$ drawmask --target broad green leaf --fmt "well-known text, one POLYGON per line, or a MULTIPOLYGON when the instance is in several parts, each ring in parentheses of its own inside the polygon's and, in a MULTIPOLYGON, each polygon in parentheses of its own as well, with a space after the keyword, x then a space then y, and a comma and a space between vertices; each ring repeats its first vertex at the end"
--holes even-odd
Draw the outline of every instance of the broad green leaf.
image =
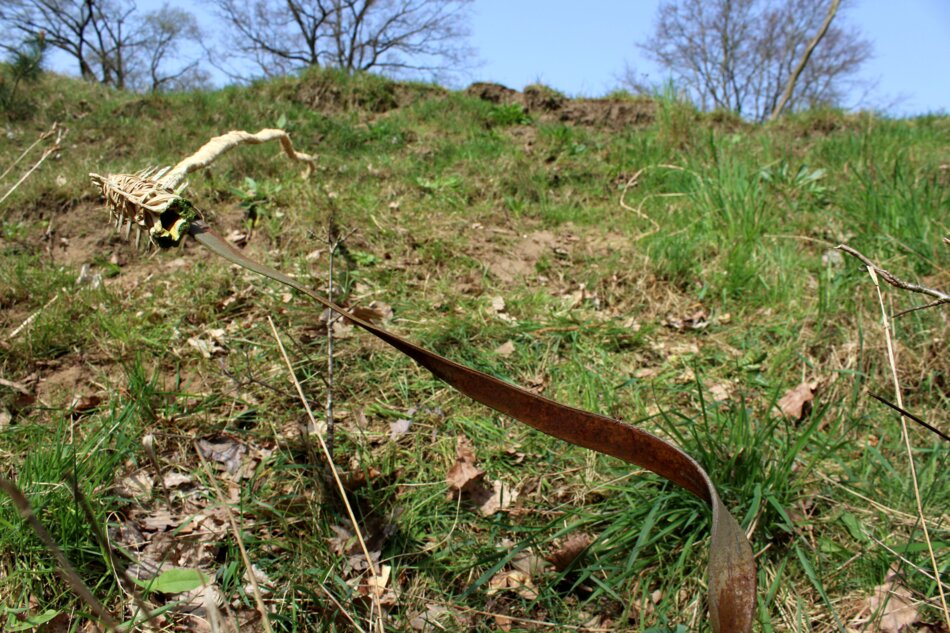
POLYGON ((11 614, 8 618, 4 630, 11 632, 26 631, 37 627, 48 622, 57 616, 61 612, 51 609, 37 615, 29 616, 24 620, 18 620, 11 614))
POLYGON ((179 593, 193 590, 209 582, 208 576, 196 569, 173 568, 165 571, 149 581, 136 581, 143 587, 149 590, 170 594, 179 593))

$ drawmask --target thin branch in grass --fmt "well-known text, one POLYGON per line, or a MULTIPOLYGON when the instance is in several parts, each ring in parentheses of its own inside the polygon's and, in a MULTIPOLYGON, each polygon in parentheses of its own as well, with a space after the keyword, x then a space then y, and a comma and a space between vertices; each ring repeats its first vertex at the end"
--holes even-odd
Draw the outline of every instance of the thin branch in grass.
POLYGON ((241 537, 239 528, 229 505, 197 443, 195 441, 194 448, 196 453, 207 476, 213 487, 219 503, 227 515, 232 534, 238 546, 254 596, 254 600, 261 617, 261 623, 265 633, 274 633, 269 618, 268 612, 264 603, 255 572, 241 537))
POLYGON ((911 413, 905 409, 897 405, 892 403, 885 399, 872 393, 870 396, 875 399, 898 412, 902 415, 909 418, 925 428, 941 437, 946 441, 950 441, 950 436, 911 413))
POLYGON ((75 595, 85 602, 107 628, 113 633, 118 633, 118 625, 106 608, 94 595, 78 574, 63 552, 57 545, 35 514, 29 502, 15 484, 5 478, 0 477, 0 490, 10 497, 21 517, 28 522, 36 535, 55 559, 57 564, 57 570, 69 586, 75 595))
POLYGON ((105 552, 113 572, 117 577, 117 581, 121 577, 120 586, 124 588, 132 598, 140 612, 144 614, 144 618, 138 620, 138 613, 133 614, 131 623, 123 624, 133 630, 146 624, 156 618, 164 612, 164 608, 151 609, 141 596, 136 590, 136 583, 118 557, 101 528, 87 497, 80 490, 75 472, 71 472, 68 477, 74 498, 82 510, 87 523, 92 530, 93 536, 101 550, 105 552))
MULTIPOLYGON (((943 585, 945 591, 950 591, 950 586, 937 579, 935 579, 931 572, 913 563, 896 550, 892 548, 885 543, 866 531, 862 530, 862 533, 869 539, 911 568, 932 582, 943 585)), ((931 600, 924 599, 929 602, 931 600)))
POLYGON ((19 383, 5 379, 0 376, 0 386, 6 387, 23 395, 30 397, 34 396, 25 386, 19 383))
MULTIPOLYGON (((334 399, 334 364, 333 360, 334 346, 333 324, 342 317, 331 310, 327 319, 327 362, 326 383, 327 391, 325 412, 326 416, 326 442, 331 458, 334 450, 335 422, 333 409, 334 399)), ((336 221, 336 208, 333 196, 326 192, 331 205, 327 228, 328 264, 327 297, 332 303, 334 284, 334 267, 335 255, 340 246, 355 232, 355 228, 345 235, 340 234, 336 221)))
POLYGON ((359 633, 366 633, 365 631, 357 622, 346 610, 336 598, 322 583, 318 583, 319 589, 323 591, 331 602, 336 606, 339 611, 354 627, 359 633))
POLYGON ((53 129, 56 130, 56 137, 52 145, 45 149, 43 153, 35 164, 0 198, 0 205, 35 171, 36 171, 49 156, 61 150, 61 143, 65 135, 69 131, 65 128, 57 128, 55 122, 53 129))
MULTIPOLYGON (((326 443, 320 434, 316 434, 319 443, 330 470, 331 475, 338 490, 355 533, 370 572, 374 579, 379 577, 379 573, 366 545, 362 532, 343 485, 326 443)), ((289 373, 290 377, 294 384, 301 402, 304 406, 311 424, 315 425, 316 421, 302 388, 293 371, 291 363, 274 324, 272 320, 268 314, 268 322, 271 328, 273 335, 289 373)), ((369 592, 378 614, 378 630, 383 631, 383 616, 379 598, 375 592, 369 592)))
POLYGON ((3 180, 12 170, 34 147, 54 134, 58 127, 58 122, 54 122, 49 130, 40 134, 40 136, 13 161, 4 171, 0 176, 0 180, 3 180))
POLYGON ((879 267, 867 257, 855 249, 845 244, 840 244, 836 248, 860 260, 864 265, 882 278, 889 284, 898 288, 934 297, 936 301, 923 306, 918 306, 895 314, 894 318, 910 312, 943 304, 950 303, 950 295, 941 291, 902 280, 886 270, 879 267))
MULTIPOLYGON (((907 455, 908 466, 910 470, 916 505, 917 515, 928 551, 932 568, 936 577, 940 577, 940 568, 937 563, 925 518, 916 469, 906 418, 901 413, 900 417, 902 436, 907 455)), ((883 294, 878 280, 877 269, 872 263, 866 263, 867 269, 875 287, 881 310, 888 360, 891 372, 898 407, 903 408, 902 395, 896 365, 893 343, 891 321, 888 317, 884 303, 883 294)), ((950 628, 950 612, 942 584, 938 582, 937 586, 945 622, 950 628)), ((910 287, 889 281, 893 285, 917 292, 922 292, 919 286, 910 287)), ((845 247, 846 251, 856 256, 864 257, 849 247, 845 247)), ((930 291, 925 294, 930 294, 937 291, 930 291)))
POLYGON ((20 332, 31 325, 36 319, 42 313, 59 298, 60 294, 57 292, 43 307, 33 313, 16 328, 7 335, 7 340, 11 340, 17 336, 20 332))
MULTIPOLYGON (((331 462, 334 450, 335 423, 333 413, 334 371, 333 356, 333 327, 334 323, 340 316, 329 310, 326 326, 327 348, 326 391, 326 403, 325 407, 326 423, 326 442, 331 462)), ((327 223, 328 266, 327 297, 329 301, 334 302, 333 286, 334 280, 334 258, 339 242, 338 228, 335 221, 336 209, 332 204, 332 197, 331 202, 330 213, 327 223)))

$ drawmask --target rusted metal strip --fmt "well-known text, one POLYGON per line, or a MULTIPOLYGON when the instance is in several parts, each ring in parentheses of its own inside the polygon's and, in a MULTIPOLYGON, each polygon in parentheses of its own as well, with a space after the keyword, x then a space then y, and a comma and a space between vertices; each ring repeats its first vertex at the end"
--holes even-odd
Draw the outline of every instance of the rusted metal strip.
POLYGON ((712 513, 711 543, 708 570, 708 603, 712 627, 718 633, 745 633, 751 630, 755 601, 756 579, 754 560, 750 544, 743 530, 720 500, 715 487, 705 470, 690 456, 674 445, 634 426, 597 414, 567 406, 431 352, 354 315, 317 294, 299 282, 269 267, 250 259, 200 221, 191 224, 189 231, 202 244, 233 263, 298 290, 325 307, 333 310, 414 360, 452 387, 474 400, 556 438, 644 467, 682 487, 710 505, 712 513))

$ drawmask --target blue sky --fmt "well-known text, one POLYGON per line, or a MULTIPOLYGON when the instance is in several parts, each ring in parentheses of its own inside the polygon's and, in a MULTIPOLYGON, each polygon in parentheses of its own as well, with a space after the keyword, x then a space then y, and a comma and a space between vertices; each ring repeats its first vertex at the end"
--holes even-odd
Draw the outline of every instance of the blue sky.
MULTIPOLYGON (((659 0, 475 0, 472 7, 471 42, 482 63, 471 73, 470 80, 498 82, 517 89, 539 81, 572 96, 601 96, 619 85, 618 78, 627 63, 652 82, 661 83, 667 78, 635 45, 651 36, 659 0)), ((950 73, 946 66, 950 57, 950 0, 855 0, 841 18, 857 28, 874 44, 875 56, 866 64, 862 78, 876 83, 870 95, 852 94, 846 106, 881 109, 898 116, 935 112, 950 112, 950 73)), ((168 0, 169 5, 200 11, 200 5, 182 0, 168 0)), ((215 22, 206 15, 198 15, 204 27, 212 31, 215 22)), ((139 7, 148 10, 160 4, 157 0, 142 0, 139 7)), ((73 70, 57 58, 55 66, 73 70)))
MULTIPOLYGON (((600 96, 618 85, 617 78, 626 63, 659 84, 667 77, 634 45, 651 37, 659 0, 590 0, 583 2, 560 0, 474 0, 473 41, 484 64, 473 74, 479 79, 494 81, 519 89, 538 80, 571 95, 600 96)), ((866 65, 862 77, 877 84, 869 97, 853 94, 848 106, 885 107, 893 114, 904 115, 939 111, 950 112, 950 70, 946 69, 950 54, 950 0, 858 0, 841 16, 873 43, 875 55, 866 65)))

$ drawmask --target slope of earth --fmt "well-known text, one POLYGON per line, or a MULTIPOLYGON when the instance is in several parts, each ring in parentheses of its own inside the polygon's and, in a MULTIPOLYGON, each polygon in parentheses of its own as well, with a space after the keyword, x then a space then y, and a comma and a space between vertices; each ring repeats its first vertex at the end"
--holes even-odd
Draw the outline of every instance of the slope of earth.
MULTIPOLYGON (((940 595, 919 521, 899 419, 868 394, 895 400, 877 294, 864 266, 833 247, 846 242, 901 278, 933 288, 950 287, 950 118, 895 120, 825 111, 800 113, 763 128, 680 104, 625 97, 572 101, 541 85, 519 93, 484 83, 460 92, 372 77, 312 74, 212 92, 139 96, 48 75, 4 121, 0 168, 25 155, 0 182, 1 196, 37 161, 56 133, 28 149, 55 122, 66 133, 48 158, 0 204, 0 447, 4 476, 16 482, 93 593, 120 623, 156 607, 159 630, 210 630, 216 617, 232 629, 264 630, 254 586, 276 631, 707 630, 704 575, 710 519, 704 505, 649 473, 540 435, 471 402, 344 322, 333 322, 297 295, 218 260, 192 242, 175 251, 141 254, 115 233, 87 173, 125 173, 176 162, 219 133, 282 126, 318 166, 308 180, 273 146, 240 147, 193 176, 186 192, 216 229, 241 248, 433 350, 563 402, 635 423, 682 446, 708 469, 727 505, 751 535, 759 570, 758 620, 762 630, 942 630, 940 595), (335 463, 360 528, 357 534, 314 446, 326 422, 331 394, 335 463), (274 336, 277 332, 316 419, 309 421, 274 336), (94 525, 141 586, 120 580, 94 525), (72 498, 73 477, 95 520, 72 498)), ((29 628, 31 616, 70 630, 95 630, 89 606, 72 596, 52 557, 4 496, 0 501, 0 602, 6 629, 29 628)), ((905 408, 944 429, 948 404, 948 313, 944 305, 894 319, 895 364, 905 408)), ((947 444, 913 424, 908 430, 934 557, 944 576, 949 562, 947 444)), ((927 301, 885 285, 884 306, 890 315, 927 301)))

